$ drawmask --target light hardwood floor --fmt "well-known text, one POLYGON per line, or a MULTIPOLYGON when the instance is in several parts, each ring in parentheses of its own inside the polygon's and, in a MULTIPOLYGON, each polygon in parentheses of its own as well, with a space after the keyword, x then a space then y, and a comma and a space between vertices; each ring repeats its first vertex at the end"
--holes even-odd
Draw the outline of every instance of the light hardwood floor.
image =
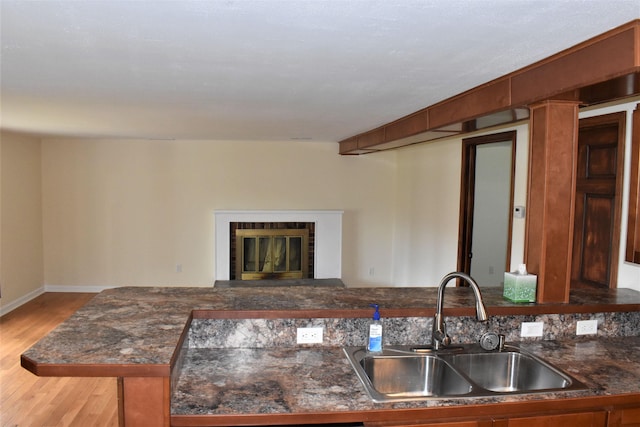
POLYGON ((115 378, 71 378, 37 377, 20 366, 20 355, 27 349, 88 301, 96 294, 82 293, 45 293, 0 318, 0 426, 5 427, 19 426, 24 427, 72 426, 77 427, 97 426, 102 427, 118 426, 117 411, 117 387, 115 378))

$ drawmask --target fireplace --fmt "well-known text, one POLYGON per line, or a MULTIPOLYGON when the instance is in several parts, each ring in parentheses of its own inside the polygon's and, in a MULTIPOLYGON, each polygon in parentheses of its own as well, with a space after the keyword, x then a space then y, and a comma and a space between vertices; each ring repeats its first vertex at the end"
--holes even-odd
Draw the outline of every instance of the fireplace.
POLYGON ((308 270, 306 276, 310 279, 341 279, 342 237, 342 211, 322 210, 288 210, 280 211, 220 210, 214 212, 215 232, 215 281, 230 281, 232 277, 239 280, 236 276, 236 252, 237 238, 232 232, 232 224, 249 224, 250 226, 240 228, 266 229, 273 228, 275 224, 284 229, 309 229, 309 234, 307 248, 308 270), (269 227, 264 226, 269 223, 269 227))
POLYGON ((314 278, 313 269, 315 223, 283 222, 258 222, 245 223, 231 222, 230 227, 230 248, 231 252, 230 261, 231 280, 298 279, 314 278))

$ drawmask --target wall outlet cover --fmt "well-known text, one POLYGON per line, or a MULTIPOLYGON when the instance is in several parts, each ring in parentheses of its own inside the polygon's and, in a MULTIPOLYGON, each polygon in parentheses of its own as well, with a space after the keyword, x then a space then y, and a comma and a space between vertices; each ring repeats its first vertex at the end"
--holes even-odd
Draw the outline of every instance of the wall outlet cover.
POLYGON ((323 327, 307 327, 305 328, 297 328, 297 344, 314 344, 323 342, 323 327))
POLYGON ((592 335, 597 334, 597 330, 598 324, 596 318, 591 320, 577 321, 576 330, 576 335, 592 335))
POLYGON ((543 322, 523 322, 521 325, 521 337, 542 337, 544 324, 543 322))

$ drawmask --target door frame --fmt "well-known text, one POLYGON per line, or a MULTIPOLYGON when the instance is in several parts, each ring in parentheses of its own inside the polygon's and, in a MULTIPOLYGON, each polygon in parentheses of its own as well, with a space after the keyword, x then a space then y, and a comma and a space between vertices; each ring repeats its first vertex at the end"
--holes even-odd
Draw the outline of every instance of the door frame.
POLYGON ((460 202, 457 270, 468 274, 470 272, 472 256, 471 252, 472 246, 475 187, 476 150, 479 145, 506 141, 510 139, 512 143, 511 164, 510 195, 509 205, 510 207, 506 248, 505 271, 509 271, 510 266, 513 225, 513 216, 512 212, 514 201, 514 192, 516 149, 517 130, 462 139, 462 156, 460 202))

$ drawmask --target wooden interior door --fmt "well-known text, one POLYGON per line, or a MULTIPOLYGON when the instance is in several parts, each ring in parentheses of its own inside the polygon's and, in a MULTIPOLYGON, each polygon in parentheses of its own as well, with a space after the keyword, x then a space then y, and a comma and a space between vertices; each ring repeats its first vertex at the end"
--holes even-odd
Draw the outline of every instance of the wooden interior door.
POLYGON ((625 113, 617 113, 580 120, 578 146, 572 266, 571 273, 571 288, 592 287, 616 287, 620 231, 622 175, 623 167, 624 145, 623 141, 625 113))

